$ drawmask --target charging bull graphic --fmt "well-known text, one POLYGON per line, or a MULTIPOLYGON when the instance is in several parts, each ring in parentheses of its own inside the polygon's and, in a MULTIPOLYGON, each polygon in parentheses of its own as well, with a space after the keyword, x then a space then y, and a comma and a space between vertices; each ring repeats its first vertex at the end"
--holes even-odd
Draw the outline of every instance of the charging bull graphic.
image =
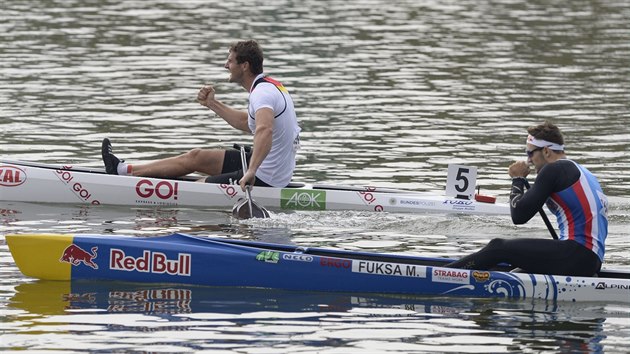
POLYGON ((76 245, 72 244, 65 249, 60 259, 61 262, 65 262, 70 263, 74 266, 78 266, 81 262, 90 267, 94 269, 98 269, 98 265, 92 261, 97 257, 97 251, 98 247, 91 247, 91 254, 76 245))

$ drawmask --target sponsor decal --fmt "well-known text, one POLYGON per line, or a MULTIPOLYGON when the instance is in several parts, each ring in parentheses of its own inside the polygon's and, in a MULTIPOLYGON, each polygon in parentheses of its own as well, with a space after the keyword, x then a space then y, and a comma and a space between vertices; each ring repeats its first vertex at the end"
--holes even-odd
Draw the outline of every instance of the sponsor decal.
POLYGON ((73 266, 77 266, 81 263, 94 269, 98 269, 98 265, 93 261, 97 256, 98 247, 92 247, 90 252, 86 251, 73 243, 64 250, 60 259, 60 262, 64 262, 72 264, 73 266))
POLYGON ((471 200, 444 200, 443 204, 452 206, 452 210, 475 210, 476 208, 474 204, 475 202, 471 200))
POLYGON ((474 203, 473 201, 469 200, 446 200, 442 203, 444 204, 453 205, 470 205, 474 203))
POLYGON ((311 262, 313 261, 313 257, 309 255, 299 254, 285 253, 281 256, 284 260, 293 261, 307 262, 311 262))
POLYGON ((62 169, 55 170, 57 176, 60 180, 62 182, 68 186, 69 188, 81 201, 95 205, 99 205, 101 203, 97 199, 93 198, 92 194, 88 188, 84 186, 79 182, 74 181, 74 174, 67 169, 72 168, 69 166, 63 166, 62 169))
POLYGON ((411 199, 400 199, 399 202, 400 205, 407 205, 423 207, 433 207, 437 204, 436 203, 435 201, 430 201, 411 199))
POLYGON ((434 267, 432 270, 432 281, 437 282, 445 283, 462 284, 470 284, 470 271, 457 269, 445 268, 434 267))
POLYGON ((383 206, 377 203, 375 203, 376 201, 376 196, 372 193, 376 191, 376 187, 371 187, 367 186, 369 187, 365 187, 365 191, 358 192, 358 194, 362 200, 366 205, 370 205, 374 204, 374 211, 378 212, 383 211, 383 206))
POLYGON ((352 263, 352 272, 379 275, 400 276, 405 277, 426 278, 426 267, 417 265, 382 262, 365 261, 361 260, 354 260, 352 263))
POLYGON ((490 272, 484 271, 473 271, 472 274, 473 278, 478 282, 482 283, 487 281, 490 277, 490 272))
POLYGON ((191 255, 186 253, 178 253, 177 259, 169 259, 163 252, 153 252, 145 249, 140 257, 127 256, 124 250, 113 248, 110 249, 110 257, 109 270, 134 271, 146 273, 186 276, 191 276, 191 255))
POLYGON ((228 184, 219 184, 218 186, 221 191, 229 198, 227 199, 232 199, 236 197, 238 195, 238 191, 235 187, 234 185, 228 184))
POLYGON ((347 269, 351 268, 352 264, 352 261, 347 259, 331 258, 325 257, 321 257, 320 260, 320 265, 326 267, 331 267, 339 269, 342 268, 347 269))
POLYGON ((326 191, 318 191, 294 189, 281 189, 281 209, 300 210, 326 210, 326 191))
POLYGON ((613 289, 617 289, 630 290, 630 285, 626 284, 609 284, 605 282, 598 282, 595 288, 599 290, 613 289))
POLYGON ((26 172, 20 168, 11 166, 0 166, 0 186, 11 187, 16 187, 22 184, 26 181, 27 177, 26 172))
MULTIPOLYGON (((165 180, 162 180, 156 183, 151 180, 147 179, 142 179, 136 183, 136 194, 141 198, 148 199, 154 196, 164 201, 172 201, 173 204, 178 198, 178 182, 173 182, 165 180)), ((164 204, 166 203, 161 202, 160 202, 154 204, 164 204)))
POLYGON ((269 251, 262 251, 256 256, 256 260, 261 261, 263 261, 269 263, 278 263, 279 259, 279 252, 269 251))

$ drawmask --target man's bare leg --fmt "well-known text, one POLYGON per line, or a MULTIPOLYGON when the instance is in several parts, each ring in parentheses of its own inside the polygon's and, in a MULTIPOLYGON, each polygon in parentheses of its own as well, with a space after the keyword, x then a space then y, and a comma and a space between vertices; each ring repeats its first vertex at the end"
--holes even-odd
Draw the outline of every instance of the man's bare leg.
POLYGON ((147 177, 166 178, 171 178, 183 176, 193 172, 198 172, 210 175, 217 175, 222 172, 225 150, 217 149, 208 150, 196 148, 184 154, 177 156, 163 159, 145 164, 140 164, 136 165, 126 164, 113 154, 109 139, 105 138, 102 145, 102 154, 107 174, 117 174, 147 177))
POLYGON ((225 152, 224 150, 218 149, 207 150, 196 148, 184 154, 159 160, 142 165, 136 164, 132 164, 132 175, 136 176, 166 178, 171 178, 183 176, 195 172, 204 173, 212 176, 220 174, 222 170, 225 152))

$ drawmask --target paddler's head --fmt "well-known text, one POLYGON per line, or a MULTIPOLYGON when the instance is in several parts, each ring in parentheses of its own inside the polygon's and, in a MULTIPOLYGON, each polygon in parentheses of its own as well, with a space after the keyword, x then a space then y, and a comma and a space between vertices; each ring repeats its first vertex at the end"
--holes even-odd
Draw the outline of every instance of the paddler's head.
POLYGON ((528 157, 528 163, 532 164, 538 173, 546 164, 565 158, 564 145, 564 138, 559 128, 550 122, 546 121, 545 123, 527 128, 528 134, 526 144, 526 153, 528 157))

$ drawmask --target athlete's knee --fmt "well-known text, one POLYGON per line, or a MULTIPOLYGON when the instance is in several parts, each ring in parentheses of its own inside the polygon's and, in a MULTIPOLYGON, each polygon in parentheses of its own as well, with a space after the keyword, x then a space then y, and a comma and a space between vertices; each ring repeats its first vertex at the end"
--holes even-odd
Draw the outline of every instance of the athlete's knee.
POLYGON ((192 159, 197 159, 202 152, 204 150, 200 148, 194 148, 192 149, 183 155, 184 156, 187 158, 192 159))
POLYGON ((489 242, 485 248, 485 249, 489 250, 493 250, 500 249, 504 246, 505 242, 505 240, 500 238, 494 238, 489 242))

